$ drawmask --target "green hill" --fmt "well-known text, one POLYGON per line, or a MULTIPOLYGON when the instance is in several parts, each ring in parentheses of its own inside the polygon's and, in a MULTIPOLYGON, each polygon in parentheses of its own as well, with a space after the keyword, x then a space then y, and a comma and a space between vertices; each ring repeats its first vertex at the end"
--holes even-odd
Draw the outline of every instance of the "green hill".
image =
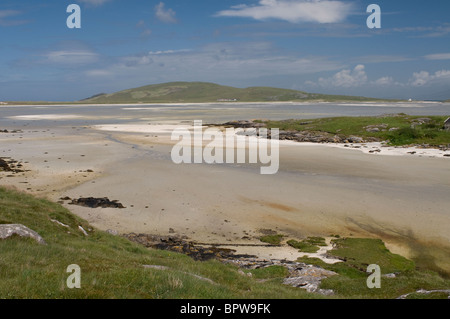
POLYGON ((253 102, 298 101, 320 100, 327 101, 373 101, 378 99, 362 97, 335 95, 329 95, 310 93, 294 90, 269 87, 260 87, 238 88, 211 83, 203 82, 171 82, 160 84, 150 85, 109 94, 99 94, 89 98, 79 101, 83 103, 189 103, 214 102, 253 102))

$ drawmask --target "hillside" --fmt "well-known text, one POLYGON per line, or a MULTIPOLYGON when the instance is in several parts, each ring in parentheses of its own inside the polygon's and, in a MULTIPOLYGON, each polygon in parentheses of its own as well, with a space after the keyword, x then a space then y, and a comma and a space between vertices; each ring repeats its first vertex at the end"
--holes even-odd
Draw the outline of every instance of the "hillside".
MULTIPOLYGON (((197 261, 186 255, 167 250, 148 249, 121 236, 113 235, 94 228, 86 221, 77 217, 58 204, 9 189, 0 187, 0 226, 6 224, 22 224, 41 235, 46 244, 39 243, 31 239, 15 236, 0 240, 0 298, 25 299, 148 299, 278 299, 324 298, 325 296, 282 284, 288 270, 283 266, 273 266, 257 269, 239 269, 235 266, 214 260, 197 261), (65 270, 74 263, 81 268, 81 289, 69 289, 66 283, 70 274, 65 270)), ((448 298, 449 281, 430 271, 416 269, 414 262, 390 252, 379 239, 336 238, 335 242, 336 248, 329 253, 346 261, 338 264, 325 264, 316 258, 304 258, 299 261, 317 265, 338 274, 323 281, 323 288, 334 290, 336 294, 329 298, 395 298, 409 293, 411 298, 448 298), (368 289, 366 285, 367 275, 365 268, 369 263, 378 263, 385 274, 395 272, 395 276, 383 277, 383 289, 368 289), (427 294, 416 292, 418 288, 428 290, 427 294)), ((300 242, 290 240, 287 244, 305 244, 305 240, 300 242)), ((171 312, 177 312, 177 308, 170 308, 171 312)))
POLYGON ((317 94, 294 90, 269 87, 260 87, 238 88, 211 83, 203 82, 172 82, 160 84, 150 85, 109 94, 98 94, 89 98, 81 100, 82 103, 185 103, 218 102, 255 102, 288 101, 368 101, 373 101, 378 99, 350 96, 317 94))

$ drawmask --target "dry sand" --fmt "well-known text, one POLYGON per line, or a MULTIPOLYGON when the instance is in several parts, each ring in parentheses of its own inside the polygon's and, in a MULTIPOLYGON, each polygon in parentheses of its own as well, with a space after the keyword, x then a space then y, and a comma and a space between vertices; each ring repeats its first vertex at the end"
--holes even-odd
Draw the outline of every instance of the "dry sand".
MULTIPOLYGON (((199 242, 218 243, 257 243, 262 230, 269 229, 285 235, 285 239, 317 235, 361 236, 383 238, 391 250, 409 257, 428 258, 430 263, 450 272, 450 196, 450 158, 438 158, 434 153, 388 157, 397 150, 371 154, 338 146, 296 143, 280 143, 280 171, 275 175, 259 175, 259 166, 230 164, 173 164, 169 154, 175 142, 170 140, 173 122, 160 125, 136 124, 126 125, 106 125, 91 127, 63 128, 0 134, 0 157, 10 157, 23 162, 28 171, 11 178, 0 172, 0 184, 13 186, 56 201, 63 197, 107 197, 112 200, 118 200, 127 208, 123 209, 102 208, 94 209, 64 204, 72 211, 100 229, 110 229, 123 233, 133 232, 165 235, 175 233, 199 242)), ((289 259, 298 257, 290 251, 283 255, 289 259)))

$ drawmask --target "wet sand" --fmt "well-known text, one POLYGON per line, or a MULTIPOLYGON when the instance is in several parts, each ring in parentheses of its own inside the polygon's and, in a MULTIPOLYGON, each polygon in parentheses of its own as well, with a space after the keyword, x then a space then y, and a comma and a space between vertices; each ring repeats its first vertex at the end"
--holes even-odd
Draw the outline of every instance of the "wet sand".
POLYGON ((23 129, 22 133, 0 133, 0 157, 10 157, 21 162, 29 172, 19 173, 12 177, 0 172, 0 185, 7 185, 57 201, 62 197, 107 197, 121 202, 126 209, 100 208, 94 209, 64 204, 73 212, 103 230, 111 229, 121 233, 177 234, 199 242, 216 243, 257 243, 262 230, 270 229, 297 239, 312 235, 328 236, 333 234, 382 238, 391 250, 429 265, 450 272, 450 216, 448 208, 450 201, 450 158, 437 158, 432 154, 392 156, 380 154, 367 154, 356 149, 297 143, 280 143, 280 171, 274 175, 260 175, 258 165, 217 164, 175 164, 171 161, 170 152, 174 143, 169 137, 172 127, 165 125, 148 125, 149 129, 130 130, 118 125, 108 127, 90 126, 64 127, 58 126, 44 130, 23 129))

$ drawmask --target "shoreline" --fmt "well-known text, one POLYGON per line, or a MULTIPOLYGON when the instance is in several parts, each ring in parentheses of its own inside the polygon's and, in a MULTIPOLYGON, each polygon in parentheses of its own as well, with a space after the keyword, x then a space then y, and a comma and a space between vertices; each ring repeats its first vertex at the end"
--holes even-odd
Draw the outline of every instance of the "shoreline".
POLYGON ((47 104, 8 104, 0 104, 0 108, 11 107, 32 107, 36 106, 40 107, 51 106, 143 106, 147 105, 151 106, 156 105, 179 106, 205 105, 205 106, 213 104, 218 105, 240 105, 238 104, 249 105, 255 104, 262 105, 272 105, 279 104, 283 105, 288 104, 333 104, 356 105, 387 104, 387 103, 396 105, 405 104, 405 107, 413 107, 414 104, 426 104, 430 105, 439 104, 450 104, 450 102, 442 101, 412 101, 410 102, 406 100, 394 101, 344 101, 307 100, 309 101, 257 101, 247 102, 241 101, 231 102, 222 102, 218 101, 206 102, 153 102, 131 103, 90 103, 50 102, 47 104))
POLYGON ((0 185, 13 185, 21 190, 56 201, 65 196, 76 199, 82 197, 106 197, 124 203, 125 209, 101 208, 95 209, 63 204, 72 212, 85 219, 98 229, 163 235, 177 234, 203 243, 257 243, 263 229, 270 229, 298 239, 316 235, 326 237, 333 234, 381 238, 392 252, 409 257, 419 253, 432 255, 441 268, 450 270, 450 261, 445 253, 450 247, 448 228, 450 217, 445 212, 448 203, 445 196, 450 188, 450 179, 447 159, 412 156, 387 156, 350 152, 351 148, 312 143, 308 144, 293 142, 280 143, 281 171, 274 177, 260 176, 252 166, 240 165, 175 165, 170 159, 170 148, 175 142, 170 140, 170 125, 125 126, 111 124, 112 131, 103 131, 94 126, 83 128, 53 128, 37 132, 1 133, 0 157, 9 157, 22 163, 28 172, 8 178, 1 173, 0 185), (149 131, 123 131, 146 126, 149 131))

